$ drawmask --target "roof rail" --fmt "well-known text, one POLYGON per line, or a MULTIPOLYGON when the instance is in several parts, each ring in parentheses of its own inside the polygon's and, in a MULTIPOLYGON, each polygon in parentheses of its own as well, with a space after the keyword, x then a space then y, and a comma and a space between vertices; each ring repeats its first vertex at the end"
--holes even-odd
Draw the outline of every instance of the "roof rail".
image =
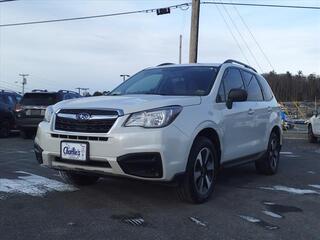
POLYGON ((246 64, 236 60, 230 59, 226 60, 223 64, 228 63, 235 63, 241 65, 254 71, 255 72, 257 72, 256 69, 255 69, 252 67, 246 64))
POLYGON ((42 90, 44 89, 34 89, 30 92, 36 93, 34 92, 48 92, 47 89, 42 90))
POLYGON ((170 65, 174 65, 174 63, 163 63, 158 65, 157 66, 157 67, 162 66, 170 65))

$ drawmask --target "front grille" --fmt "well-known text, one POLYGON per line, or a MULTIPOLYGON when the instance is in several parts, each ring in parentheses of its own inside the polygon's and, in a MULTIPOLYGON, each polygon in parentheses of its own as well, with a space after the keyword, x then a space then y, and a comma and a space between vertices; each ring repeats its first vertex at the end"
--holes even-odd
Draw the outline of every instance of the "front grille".
POLYGON ((62 109, 57 113, 56 118, 55 125, 55 129, 58 130, 70 132, 96 133, 107 133, 111 128, 119 115, 119 112, 115 110, 103 110, 81 109, 62 109), (87 119, 80 119, 76 116, 83 113, 87 114, 91 117, 87 119))

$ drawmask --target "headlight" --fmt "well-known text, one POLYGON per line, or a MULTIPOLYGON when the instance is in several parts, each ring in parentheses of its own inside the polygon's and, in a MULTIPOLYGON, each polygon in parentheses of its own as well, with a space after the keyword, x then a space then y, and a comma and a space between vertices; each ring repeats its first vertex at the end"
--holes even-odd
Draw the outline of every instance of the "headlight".
POLYGON ((53 107, 52 106, 48 106, 46 109, 44 119, 45 120, 43 121, 50 122, 53 112, 53 107))
POLYGON ((181 106, 168 106, 170 107, 165 107, 156 109, 148 110, 131 114, 130 116, 125 123, 124 126, 129 127, 137 126, 147 128, 159 128, 164 127, 168 125, 173 122, 180 112, 181 112, 182 108, 181 106))

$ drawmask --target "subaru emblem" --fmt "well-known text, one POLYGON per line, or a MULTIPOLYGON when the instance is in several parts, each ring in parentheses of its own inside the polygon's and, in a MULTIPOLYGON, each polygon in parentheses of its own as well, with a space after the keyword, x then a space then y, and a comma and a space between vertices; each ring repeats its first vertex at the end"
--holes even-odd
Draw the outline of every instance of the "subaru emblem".
POLYGON ((78 113, 76 116, 77 119, 80 120, 89 120, 91 117, 89 113, 78 113))

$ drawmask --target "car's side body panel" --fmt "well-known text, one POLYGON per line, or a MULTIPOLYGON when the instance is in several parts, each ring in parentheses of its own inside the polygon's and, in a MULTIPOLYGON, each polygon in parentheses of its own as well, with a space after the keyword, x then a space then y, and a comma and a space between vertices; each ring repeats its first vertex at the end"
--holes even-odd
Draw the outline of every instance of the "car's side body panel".
POLYGON ((312 129, 313 133, 316 137, 320 137, 320 114, 316 115, 318 116, 313 116, 310 120, 310 124, 312 125, 312 129))

